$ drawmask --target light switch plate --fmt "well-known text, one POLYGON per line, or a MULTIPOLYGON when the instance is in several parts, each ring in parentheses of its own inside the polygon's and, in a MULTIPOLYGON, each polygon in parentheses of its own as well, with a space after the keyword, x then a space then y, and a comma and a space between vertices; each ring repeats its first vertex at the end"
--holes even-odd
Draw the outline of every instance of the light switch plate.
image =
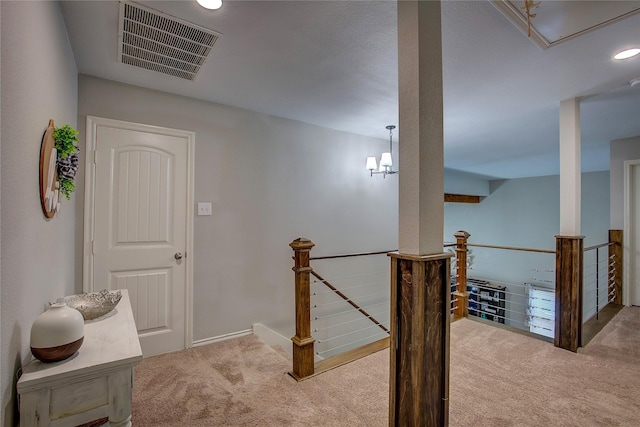
POLYGON ((203 216, 212 215, 212 203, 208 202, 198 202, 197 207, 197 215, 199 216, 203 216))

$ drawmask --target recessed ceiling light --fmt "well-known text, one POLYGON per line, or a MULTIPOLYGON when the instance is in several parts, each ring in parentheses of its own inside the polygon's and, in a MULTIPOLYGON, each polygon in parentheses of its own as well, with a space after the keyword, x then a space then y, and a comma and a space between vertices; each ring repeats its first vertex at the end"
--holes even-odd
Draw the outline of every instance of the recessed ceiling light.
POLYGON ((630 48, 632 49, 627 49, 618 53, 614 56, 614 59, 622 60, 623 59, 627 59, 637 55, 640 53, 640 48, 630 48))
POLYGON ((222 0, 196 0, 198 4, 207 9, 215 10, 220 8, 222 5, 222 0))

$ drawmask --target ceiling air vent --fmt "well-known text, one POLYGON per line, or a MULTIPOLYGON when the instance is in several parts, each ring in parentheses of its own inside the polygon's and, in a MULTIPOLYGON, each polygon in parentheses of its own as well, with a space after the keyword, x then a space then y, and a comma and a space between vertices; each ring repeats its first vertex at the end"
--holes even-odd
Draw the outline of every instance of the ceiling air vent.
POLYGON ((220 38, 221 34, 178 19, 160 12, 129 2, 120 2, 119 60, 123 63, 151 70, 189 80, 194 80, 210 52, 214 44, 220 38))

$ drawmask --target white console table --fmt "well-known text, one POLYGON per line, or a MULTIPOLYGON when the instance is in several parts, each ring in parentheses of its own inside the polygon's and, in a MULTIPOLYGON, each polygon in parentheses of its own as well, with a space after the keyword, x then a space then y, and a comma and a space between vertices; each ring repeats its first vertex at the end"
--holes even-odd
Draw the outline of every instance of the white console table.
POLYGON ((142 353, 127 291, 122 289, 122 298, 114 310, 103 318, 86 322, 84 342, 77 353, 64 361, 52 363, 44 363, 34 359, 25 366, 22 375, 17 384, 17 390, 19 394, 20 422, 21 427, 59 426, 72 427, 95 420, 108 417, 111 426, 131 426, 131 401, 133 382, 133 369, 142 359, 142 353))

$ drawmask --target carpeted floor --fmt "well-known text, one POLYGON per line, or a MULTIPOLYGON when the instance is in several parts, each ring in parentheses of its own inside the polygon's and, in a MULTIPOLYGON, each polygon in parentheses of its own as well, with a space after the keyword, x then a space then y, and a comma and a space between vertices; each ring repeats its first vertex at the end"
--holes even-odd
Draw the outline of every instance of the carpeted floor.
POLYGON ((625 308, 585 347, 576 354, 556 348, 551 344, 468 320, 452 324, 451 352, 450 419, 453 426, 640 426, 640 308, 625 308))
MULTIPOLYGON (((513 426, 640 426, 640 308, 624 308, 587 346, 576 354, 555 348, 552 344, 470 320, 460 320, 451 326, 450 427, 513 426)), ((141 426, 388 426, 388 387, 389 353, 383 351, 299 383, 287 376, 291 363, 252 335, 207 346, 145 359, 137 366, 133 400, 133 425, 141 426)))

